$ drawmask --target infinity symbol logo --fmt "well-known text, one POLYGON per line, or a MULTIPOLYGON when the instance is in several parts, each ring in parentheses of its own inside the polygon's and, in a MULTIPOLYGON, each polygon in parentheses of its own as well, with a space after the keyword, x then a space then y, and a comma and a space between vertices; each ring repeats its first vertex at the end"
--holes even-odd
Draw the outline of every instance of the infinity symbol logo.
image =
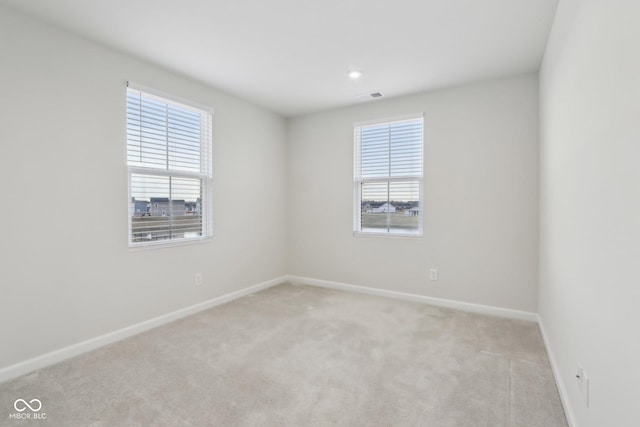
POLYGON ((28 403, 23 399, 17 399, 14 403, 14 407, 16 411, 21 412, 25 411, 28 407, 32 412, 37 412, 41 410, 42 406, 41 400, 37 399, 33 399, 28 403), (21 403, 23 404, 19 407, 20 402, 21 403), (31 406, 30 404, 34 404, 34 405, 35 406, 31 406))

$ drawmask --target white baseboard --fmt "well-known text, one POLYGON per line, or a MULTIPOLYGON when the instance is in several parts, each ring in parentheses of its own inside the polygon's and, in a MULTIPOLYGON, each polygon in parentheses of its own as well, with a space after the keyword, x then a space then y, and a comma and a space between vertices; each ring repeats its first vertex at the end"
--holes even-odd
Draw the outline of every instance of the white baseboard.
POLYGON ((343 283, 291 275, 286 278, 293 283, 323 287, 391 298, 415 302, 456 309, 464 311, 503 317, 537 322, 538 318, 537 313, 464 302, 393 291, 343 283))
POLYGON ((562 379, 558 365, 550 344, 542 319, 538 315, 538 323, 541 334, 547 353, 555 380, 559 393, 569 427, 578 427, 575 416, 570 403, 566 387, 562 379))
POLYGON ((184 317, 231 301, 287 281, 288 276, 282 276, 227 294, 175 311, 84 341, 79 343, 50 352, 4 368, 0 369, 0 383, 76 356, 81 354, 124 339, 184 317))

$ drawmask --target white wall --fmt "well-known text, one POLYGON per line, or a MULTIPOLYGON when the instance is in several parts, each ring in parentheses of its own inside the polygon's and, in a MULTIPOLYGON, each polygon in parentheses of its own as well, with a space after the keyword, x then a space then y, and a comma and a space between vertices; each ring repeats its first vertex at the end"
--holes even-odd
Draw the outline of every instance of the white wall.
POLYGON ((559 374, 569 415, 581 427, 629 427, 639 425, 638 408, 640 401, 640 273, 640 55, 640 2, 628 0, 562 0, 560 4, 541 71, 540 281, 539 312, 559 374), (574 378, 578 361, 590 376, 590 405, 588 410, 574 378))
POLYGON ((0 368, 99 335, 285 274, 286 122, 279 116, 206 86, 34 21, 0 7, 0 177, 2 184, 0 298, 0 368), (212 243, 145 251, 130 252, 127 247, 127 185, 125 155, 125 82, 129 80, 214 107, 214 238, 212 243), (194 287, 194 272, 203 272, 204 286, 194 287))
POLYGON ((394 98, 290 119, 288 136, 289 150, 289 272, 294 275, 528 311, 537 311, 538 239, 538 96, 537 75, 531 74, 398 98, 394 98), (353 236, 353 122, 408 114, 425 112, 425 202, 426 208, 423 239, 407 239, 353 236), (433 282, 428 280, 428 267, 438 267, 440 280, 433 282))

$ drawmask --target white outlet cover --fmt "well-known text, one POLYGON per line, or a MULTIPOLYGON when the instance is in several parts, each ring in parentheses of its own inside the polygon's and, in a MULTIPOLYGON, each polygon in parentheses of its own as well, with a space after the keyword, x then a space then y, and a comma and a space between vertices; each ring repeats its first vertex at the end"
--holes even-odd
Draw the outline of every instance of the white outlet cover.
POLYGON ((590 390, 589 391, 590 385, 590 379, 588 375, 583 371, 583 391, 585 402, 586 407, 589 408, 589 398, 590 398, 589 394, 590 390))

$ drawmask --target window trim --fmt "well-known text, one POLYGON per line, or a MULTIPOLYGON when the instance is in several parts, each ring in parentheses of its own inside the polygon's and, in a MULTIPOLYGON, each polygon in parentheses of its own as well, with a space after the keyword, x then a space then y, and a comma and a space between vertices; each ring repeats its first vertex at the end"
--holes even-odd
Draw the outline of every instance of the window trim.
POLYGON ((354 187, 353 196, 354 209, 353 224, 353 236, 359 237, 409 238, 410 239, 422 238, 424 234, 424 156, 425 151, 424 140, 424 113, 411 114, 356 122, 353 123, 354 136, 354 178, 353 183, 354 187), (417 175, 398 177, 363 178, 359 176, 361 167, 361 141, 358 137, 358 130, 364 127, 389 124, 407 121, 419 120, 418 119, 422 120, 421 165, 421 174, 417 175), (361 226, 362 204, 361 200, 362 196, 362 184, 366 183, 385 182, 389 183, 396 182, 407 182, 409 181, 413 182, 417 181, 419 188, 419 200, 418 229, 416 233, 407 233, 384 231, 364 231, 361 226))
POLYGON ((212 128, 214 109, 210 107, 173 95, 129 81, 127 81, 125 93, 125 163, 127 170, 127 195, 128 199, 127 208, 127 234, 128 250, 137 251, 148 249, 155 249, 211 242, 213 237, 213 193, 212 189, 213 175, 213 141, 212 128), (127 111, 129 89, 142 92, 145 96, 161 102, 180 106, 187 110, 200 114, 204 114, 208 121, 205 125, 208 129, 204 141, 201 135, 200 144, 200 168, 199 172, 136 166, 129 165, 128 153, 129 135, 127 130, 129 115, 127 111), (132 218, 131 214, 132 186, 132 178, 134 174, 153 176, 161 176, 199 180, 201 188, 202 222, 202 236, 165 239, 145 242, 132 242, 132 218))

